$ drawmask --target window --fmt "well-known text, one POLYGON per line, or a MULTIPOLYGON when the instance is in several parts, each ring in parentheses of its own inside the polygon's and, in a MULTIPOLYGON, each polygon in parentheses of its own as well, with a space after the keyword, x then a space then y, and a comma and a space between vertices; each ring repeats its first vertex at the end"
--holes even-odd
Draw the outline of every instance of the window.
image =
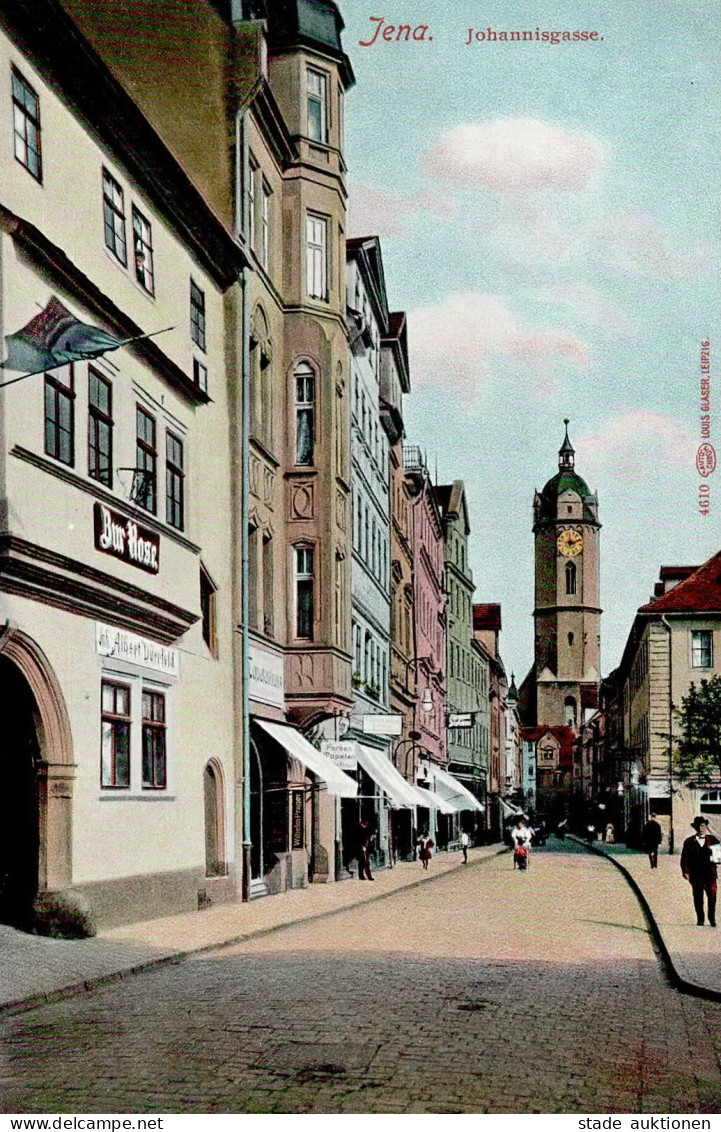
POLYGON ((251 153, 249 159, 248 198, 248 241, 250 248, 254 250, 255 246, 256 226, 256 177, 259 165, 251 153))
POLYGON ((156 513, 157 478, 156 426, 154 418, 138 405, 136 411, 136 477, 135 500, 139 506, 152 513, 156 513))
POLYGON ((107 171, 103 169, 103 196, 105 240, 106 246, 123 265, 127 265, 127 253, 123 189, 107 171))
POLYGON ((103 681, 101 687, 101 786, 105 788, 128 788, 130 784, 130 688, 125 685, 103 681))
POLYGON ((266 636, 272 637, 274 630, 274 594, 273 541, 271 535, 263 535, 262 550, 263 585, 263 630, 266 636))
POLYGON ((324 73, 308 68, 306 73, 307 77, 307 102, 308 136, 313 140, 323 143, 327 142, 327 126, 326 119, 327 77, 324 73))
POLYGON ((324 218, 308 214, 307 218, 306 261, 307 292, 309 297, 326 301, 328 297, 327 292, 327 222, 324 218))
POLYGON ((205 294, 191 278, 190 283, 190 318, 191 338, 201 350, 206 351, 206 328, 205 305, 205 294))
POLYGON ((154 295, 154 281, 152 235, 150 224, 134 206, 132 210, 134 254, 136 279, 140 284, 150 295, 154 295))
POLYGON ((314 599, 314 552, 312 548, 296 548, 296 637, 309 640, 313 639, 314 599))
POLYGON ((113 430, 112 407, 112 390, 111 383, 91 368, 88 369, 88 472, 90 476, 109 487, 112 486, 112 440, 113 430))
POLYGON ((567 563, 565 571, 566 581, 566 595, 576 595, 577 577, 577 569, 575 563, 567 563))
POLYGON ((209 575, 201 563, 200 570, 200 592, 201 626, 203 639, 212 655, 217 657, 216 603, 216 588, 209 575))
POLYGON ((270 211, 272 191, 264 180, 262 187, 261 241, 261 258, 263 266, 268 270, 270 255, 270 211))
POLYGON ((45 453, 71 467, 74 462, 74 374, 72 365, 67 365, 45 374, 45 453))
POLYGON ((165 697, 163 693, 149 691, 144 689, 142 693, 142 788, 147 789, 163 789, 167 786, 166 770, 166 742, 165 697))
POLYGON ((713 665, 713 635, 711 630, 692 631, 691 638, 692 667, 697 668, 711 668, 713 665))
POLYGON ((12 74, 12 88, 14 147, 15 157, 38 181, 42 181, 42 171, 40 131, 39 100, 34 90, 14 68, 12 74))
POLYGON ((166 437, 166 517, 168 524, 179 530, 184 530, 184 455, 183 442, 171 432, 167 432, 166 437))
POLYGON ((296 421, 296 464, 301 465, 312 465, 314 457, 314 435, 315 381, 313 370, 306 363, 302 363, 295 369, 296 421))
POLYGON ((193 358, 193 381, 202 391, 207 393, 208 381, 208 373, 207 368, 198 358, 193 358))

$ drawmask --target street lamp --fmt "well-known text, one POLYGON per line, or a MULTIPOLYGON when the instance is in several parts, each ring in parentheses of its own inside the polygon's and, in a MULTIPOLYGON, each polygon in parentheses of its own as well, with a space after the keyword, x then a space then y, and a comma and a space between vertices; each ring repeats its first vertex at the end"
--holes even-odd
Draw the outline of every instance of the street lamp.
POLYGON ((433 710, 433 696, 430 687, 426 687, 423 694, 420 705, 421 709, 424 714, 430 714, 433 710))

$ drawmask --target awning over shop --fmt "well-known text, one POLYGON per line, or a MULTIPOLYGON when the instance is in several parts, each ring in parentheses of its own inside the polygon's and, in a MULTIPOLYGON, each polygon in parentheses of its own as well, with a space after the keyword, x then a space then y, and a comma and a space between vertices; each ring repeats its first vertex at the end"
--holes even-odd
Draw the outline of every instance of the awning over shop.
POLYGON ((417 804, 429 809, 436 809, 447 815, 453 814, 458 812, 458 808, 439 793, 432 789, 429 781, 429 788, 418 786, 416 788, 416 792, 420 796, 420 800, 417 804))
POLYGON ((514 817, 522 814, 523 811, 517 807, 509 804, 499 797, 498 799, 502 807, 504 816, 507 817, 514 817))
POLYGON ((468 810, 483 812, 484 807, 474 796, 458 779, 442 768, 434 766, 433 771, 435 778, 435 789, 437 794, 442 797, 459 811, 468 810))
POLYGON ((379 785, 389 798, 392 808, 412 808, 419 805, 429 805, 426 801, 418 798, 419 791, 411 784, 406 781, 383 752, 360 744, 356 744, 358 761, 369 776, 379 785))
POLYGON ((357 797, 358 789, 357 783, 311 744, 301 733, 291 726, 258 719, 254 719, 254 723, 266 732, 292 756, 297 759, 318 778, 325 782, 328 792, 339 797, 352 798, 357 797))

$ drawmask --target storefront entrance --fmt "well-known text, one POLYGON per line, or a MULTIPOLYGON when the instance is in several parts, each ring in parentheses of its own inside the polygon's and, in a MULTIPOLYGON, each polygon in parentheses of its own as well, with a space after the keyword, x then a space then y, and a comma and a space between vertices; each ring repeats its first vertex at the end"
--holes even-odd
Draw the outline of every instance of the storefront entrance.
POLYGON ((39 712, 29 685, 15 664, 0 655, 0 717, 2 721, 2 739, 0 743, 0 760, 3 788, 0 792, 0 921, 18 926, 26 926, 30 922, 33 903, 38 891, 40 843, 39 825, 38 772, 40 752, 36 726, 39 712))

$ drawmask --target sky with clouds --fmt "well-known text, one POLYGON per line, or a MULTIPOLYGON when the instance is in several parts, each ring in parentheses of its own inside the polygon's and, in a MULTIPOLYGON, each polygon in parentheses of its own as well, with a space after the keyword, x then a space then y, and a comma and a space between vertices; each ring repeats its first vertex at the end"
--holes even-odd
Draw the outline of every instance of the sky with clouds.
MULTIPOLYGON (((470 551, 478 601, 499 601, 503 608, 502 651, 506 667, 522 679, 532 662, 533 548, 532 496, 554 473, 567 415, 578 471, 598 493, 602 533, 602 665, 605 674, 617 665, 636 609, 649 598, 661 564, 698 564, 721 548, 721 469, 710 477, 710 515, 699 514, 695 454, 700 442, 699 349, 704 338, 721 349, 719 262, 721 0, 631 0, 594 3, 520 0, 401 0, 392 8, 357 0, 340 0, 346 27, 344 42, 357 76, 346 111, 351 235, 381 235, 390 307, 408 311, 412 392, 404 405, 408 441, 422 445, 441 483, 460 477, 466 484, 472 530, 470 551), (469 32, 537 29, 598 31, 597 43, 468 42, 469 32), (371 15, 391 24, 429 25, 424 42, 383 41, 361 48, 375 33, 371 15)), ((721 454, 721 381, 718 405, 712 403, 711 438, 721 454)))

